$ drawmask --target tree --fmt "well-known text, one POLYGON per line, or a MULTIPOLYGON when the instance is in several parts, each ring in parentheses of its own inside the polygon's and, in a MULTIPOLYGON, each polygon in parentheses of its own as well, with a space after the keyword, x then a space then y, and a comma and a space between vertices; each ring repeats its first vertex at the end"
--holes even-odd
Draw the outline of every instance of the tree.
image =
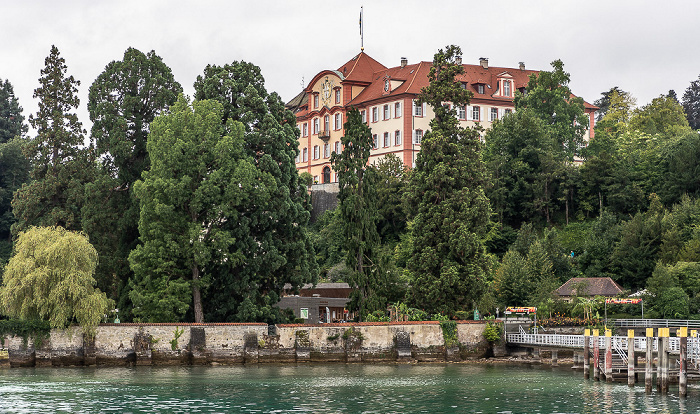
POLYGON ((130 297, 134 304, 133 312, 136 317, 152 322, 180 321, 192 303, 195 322, 204 322, 201 287, 216 280, 216 272, 222 267, 235 268, 246 261, 245 252, 236 246, 238 234, 249 225, 249 219, 239 211, 241 206, 248 206, 256 202, 265 203, 274 192, 275 183, 270 175, 257 170, 252 159, 246 155, 243 146, 243 126, 239 123, 229 122, 225 131, 221 123, 222 106, 214 101, 196 101, 190 105, 182 95, 169 112, 158 117, 153 122, 147 145, 152 167, 143 173, 143 179, 135 183, 134 191, 141 203, 139 229, 142 244, 132 251, 129 258, 134 275, 130 297))
POLYGON ((153 50, 146 54, 134 48, 129 48, 125 51, 123 61, 111 61, 90 87, 88 106, 90 118, 93 123, 92 132, 98 154, 115 169, 121 185, 127 188, 141 177, 141 173, 149 167, 149 159, 146 146, 150 123, 176 101, 178 94, 182 93, 182 87, 174 78, 171 70, 153 50))
POLYGON ((97 271, 98 285, 113 298, 120 298, 120 308, 127 317, 130 309, 125 285, 130 275, 128 256, 138 241, 139 202, 132 196, 133 185, 149 167, 150 163, 146 145, 151 122, 175 102, 183 87, 175 80, 171 70, 154 51, 145 54, 135 48, 127 48, 122 61, 111 61, 90 87, 88 107, 93 124, 91 132, 96 145, 96 150, 103 164, 99 174, 86 188, 86 203, 82 211, 84 229, 93 239, 101 259, 97 271))
POLYGON ((402 207, 401 198, 408 182, 408 168, 398 157, 393 154, 389 154, 376 163, 376 170, 378 175, 376 184, 378 213, 379 219, 377 226, 382 242, 386 244, 387 242, 398 243, 400 236, 406 229, 406 218, 402 207))
POLYGON ((700 129, 700 74, 697 80, 692 81, 684 93, 682 100, 682 106, 690 127, 695 130, 700 129))
POLYGON ((455 63, 462 50, 455 45, 436 52, 429 74, 430 85, 421 91, 418 100, 430 104, 436 115, 430 124, 431 130, 426 133, 407 190, 406 201, 412 222, 411 254, 407 264, 411 277, 410 298, 415 306, 433 313, 444 312, 449 314, 472 307, 486 289, 486 275, 489 268, 489 259, 485 251, 484 242, 490 223, 491 210, 484 192, 485 172, 480 153, 480 137, 478 129, 466 129, 459 126, 454 107, 466 105, 471 96, 454 77, 463 71, 462 65, 455 63), (452 102, 453 108, 444 107, 443 102, 452 102))
POLYGON ((75 320, 89 335, 93 335, 97 325, 114 303, 103 293, 94 287, 96 282, 93 277, 98 259, 97 253, 84 233, 73 232, 59 227, 32 227, 26 231, 19 234, 15 249, 16 253, 4 269, 3 282, 0 292, 0 301, 8 316, 25 319, 48 319, 53 328, 64 328, 75 320))
POLYGON ((379 245, 376 184, 377 175, 374 166, 368 166, 369 155, 373 145, 371 129, 362 120, 359 111, 353 107, 347 114, 347 121, 344 126, 346 134, 341 139, 344 149, 340 154, 334 152, 331 156, 331 162, 338 175, 339 191, 338 195, 342 233, 345 239, 346 265, 352 270, 348 282, 354 290, 351 306, 359 310, 361 318, 380 307, 367 303, 375 298, 376 279, 380 277, 379 264, 377 257, 377 249, 379 245))
MULTIPOLYGON (((269 198, 251 201, 250 205, 241 208, 241 212, 246 218, 246 236, 238 239, 238 247, 245 252, 246 261, 235 267, 224 267, 210 288, 209 312, 218 321, 280 321, 281 316, 275 306, 287 282, 295 289, 306 283, 312 283, 317 279, 318 271, 312 244, 305 229, 310 217, 310 199, 306 187, 300 180, 294 160, 298 153, 298 131, 294 115, 286 109, 278 94, 266 92, 263 78, 258 67, 247 62, 235 62, 223 66, 208 65, 195 82, 195 99, 214 99, 223 105, 222 124, 232 120, 241 122, 244 127, 244 147, 248 156, 252 157, 258 170, 274 177, 275 186, 268 189, 273 192, 269 198)), ((228 222, 224 227, 233 226, 238 224, 228 222)))
POLYGON ((30 166, 27 159, 23 155, 21 151, 27 129, 18 100, 14 94, 13 88, 9 81, 0 79, 0 264, 4 263, 9 259, 12 245, 10 229, 15 220, 12 212, 11 203, 14 192, 27 180, 30 166))
POLYGON ((599 108, 596 112, 596 121, 599 122, 605 117, 610 109, 612 103, 614 99, 613 98, 614 95, 621 96, 629 95, 629 93, 622 90, 616 86, 607 91, 601 93, 602 97, 595 101, 593 104, 599 108))
POLYGON ((24 117, 22 114, 22 108, 19 104, 19 102, 14 93, 12 85, 7 79, 3 82, 0 78, 0 144, 7 142, 13 138, 18 137, 23 137, 27 132, 28 128, 24 121, 24 117))
POLYGON ((15 220, 11 205, 13 194, 25 182, 29 179, 30 164, 23 154, 22 149, 24 142, 23 138, 16 137, 5 143, 0 143, 0 265, 8 260, 11 254, 12 244, 11 227, 15 220))
POLYGON ((45 61, 45 68, 41 70, 40 87, 35 90, 33 96, 39 99, 39 110, 36 116, 30 115, 29 122, 37 132, 36 137, 28 139, 24 149, 25 154, 32 164, 31 181, 15 192, 12 204, 17 221, 12 228, 15 235, 33 225, 44 226, 59 226, 71 230, 82 230, 80 214, 84 197, 84 184, 92 180, 94 170, 91 148, 84 148, 84 130, 75 113, 70 112, 78 107, 77 87, 81 84, 71 76, 66 77, 67 67, 57 48, 52 46, 50 54, 45 61))
POLYGON ((659 134, 666 138, 681 134, 689 129, 689 125, 682 106, 673 98, 662 95, 653 99, 652 102, 634 111, 629 123, 629 128, 650 135, 659 134))
POLYGON ((573 160, 574 156, 583 144, 583 136, 589 125, 589 121, 584 111, 583 98, 573 96, 569 87, 570 75, 563 70, 564 65, 560 59, 551 63, 553 68, 552 72, 542 71, 530 75, 525 95, 517 92, 514 100, 516 111, 529 108, 543 121, 558 144, 562 146, 569 160, 573 160))

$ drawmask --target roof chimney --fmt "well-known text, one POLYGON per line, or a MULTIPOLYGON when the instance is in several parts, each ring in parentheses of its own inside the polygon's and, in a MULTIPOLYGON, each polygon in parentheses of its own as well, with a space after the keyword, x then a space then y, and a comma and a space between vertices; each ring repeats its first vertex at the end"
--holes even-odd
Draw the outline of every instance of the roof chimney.
POLYGON ((401 57, 401 68, 404 68, 407 64, 407 58, 405 57, 401 57))
POLYGON ((480 64, 484 69, 488 69, 488 58, 483 58, 483 57, 479 59, 480 64))
POLYGON ((525 70, 525 63, 523 62, 519 62, 519 69, 521 70, 525 70))
POLYGON ((455 61, 456 64, 458 65, 462 65, 462 56, 456 56, 455 61))

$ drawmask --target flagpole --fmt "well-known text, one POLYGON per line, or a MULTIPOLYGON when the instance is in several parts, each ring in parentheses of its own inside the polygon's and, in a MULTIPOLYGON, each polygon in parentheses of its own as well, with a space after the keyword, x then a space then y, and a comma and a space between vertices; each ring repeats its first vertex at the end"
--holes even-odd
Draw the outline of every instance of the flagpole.
POLYGON ((360 17, 360 22, 359 20, 360 26, 361 45, 361 51, 365 50, 364 49, 363 44, 363 18, 362 20, 363 14, 363 6, 361 6, 360 17))

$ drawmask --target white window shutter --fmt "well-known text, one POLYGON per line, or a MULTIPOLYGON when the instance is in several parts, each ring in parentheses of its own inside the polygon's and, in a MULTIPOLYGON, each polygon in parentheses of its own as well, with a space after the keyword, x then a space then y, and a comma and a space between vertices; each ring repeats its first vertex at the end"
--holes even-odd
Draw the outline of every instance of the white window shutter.
POLYGON ((472 108, 469 104, 466 108, 466 119, 469 121, 473 120, 472 112, 472 108))
POLYGON ((412 143, 415 144, 416 144, 416 130, 413 130, 412 133, 412 143))

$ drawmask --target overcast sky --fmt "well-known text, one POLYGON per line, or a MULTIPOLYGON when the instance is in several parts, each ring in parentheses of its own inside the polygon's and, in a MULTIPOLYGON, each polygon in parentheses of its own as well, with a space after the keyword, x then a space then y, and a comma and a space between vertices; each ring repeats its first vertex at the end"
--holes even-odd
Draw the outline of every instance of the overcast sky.
POLYGON ((411 62, 431 60, 436 50, 449 44, 461 45, 465 63, 478 63, 479 57, 487 57, 492 66, 515 67, 522 60, 528 69, 549 70, 549 62, 560 58, 571 75, 571 90, 591 103, 600 97, 600 93, 616 86, 633 94, 640 106, 674 88, 680 99, 687 86, 700 75, 700 54, 696 45, 700 35, 700 1, 595 0, 583 1, 556 0, 548 1, 505 0, 490 2, 462 0, 418 1, 268 1, 264 0, 226 1, 143 0, 133 1, 64 0, 22 1, 3 1, 0 28, 0 78, 11 82, 27 117, 39 107, 32 95, 52 44, 56 44, 68 67, 68 74, 81 81, 79 117, 88 130, 87 95, 89 87, 110 61, 121 60, 128 46, 145 52, 154 50, 170 68, 188 96, 193 94, 193 82, 208 63, 222 65, 240 59, 261 66, 268 91, 276 91, 288 102, 314 75, 324 69, 335 69, 360 51, 359 10, 364 3, 364 51, 388 67, 397 66, 404 55, 411 62))

